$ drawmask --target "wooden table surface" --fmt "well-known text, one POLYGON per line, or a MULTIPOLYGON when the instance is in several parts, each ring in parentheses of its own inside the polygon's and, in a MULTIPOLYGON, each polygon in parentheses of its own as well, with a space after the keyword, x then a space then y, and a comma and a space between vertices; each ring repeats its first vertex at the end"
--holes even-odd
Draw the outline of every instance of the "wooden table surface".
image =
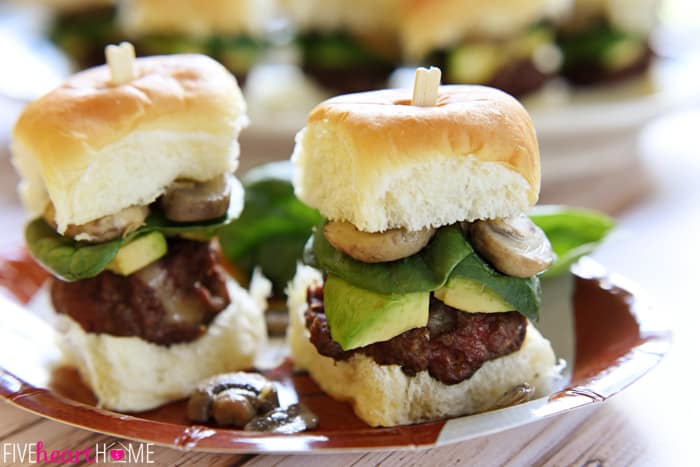
MULTIPOLYGON (((185 452, 163 447, 153 447, 151 457, 155 465, 366 465, 569 465, 592 466, 643 465, 698 465, 695 428, 700 415, 694 391, 699 385, 697 354, 700 306, 696 293, 700 288, 700 157, 696 136, 700 128, 700 109, 691 109, 665 118, 650 126, 641 136, 641 151, 645 170, 652 180, 653 190, 642 200, 619 215, 619 227, 613 237, 594 256, 609 269, 626 276, 646 290, 659 313, 672 324, 675 345, 665 360, 649 374, 600 407, 572 412, 526 426, 470 441, 433 449, 318 455, 225 455, 185 452)), ((0 465, 22 464, 2 454, 15 443, 31 443, 41 440, 48 446, 75 449, 119 440, 37 417, 2 401, 0 405, 0 465)), ((19 215, 16 200, 3 199, 0 203, 2 218, 19 215)), ((0 170, 0 184, 6 186, 15 180, 4 160, 0 170)), ((0 244, 16 242, 19 233, 6 232, 0 244)), ((634 175, 620 177, 620 183, 634 183, 634 175)))

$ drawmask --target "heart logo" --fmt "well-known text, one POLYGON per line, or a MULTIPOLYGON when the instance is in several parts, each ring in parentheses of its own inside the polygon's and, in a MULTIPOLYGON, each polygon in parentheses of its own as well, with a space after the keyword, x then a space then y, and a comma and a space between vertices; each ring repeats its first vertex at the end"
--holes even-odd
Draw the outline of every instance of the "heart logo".
POLYGON ((122 460, 124 457, 125 453, 123 449, 115 449, 110 451, 110 456, 113 460, 118 461, 122 460))

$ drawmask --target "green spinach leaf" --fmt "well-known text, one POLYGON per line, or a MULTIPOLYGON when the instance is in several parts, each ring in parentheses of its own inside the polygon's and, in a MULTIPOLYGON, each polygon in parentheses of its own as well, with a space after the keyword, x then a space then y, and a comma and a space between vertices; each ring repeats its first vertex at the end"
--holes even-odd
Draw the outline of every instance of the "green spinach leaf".
POLYGON ((105 269, 117 254, 122 243, 121 239, 99 244, 91 244, 84 242, 77 242, 67 237, 59 236, 42 218, 38 218, 28 224, 25 230, 25 238, 32 256, 41 264, 59 278, 66 281, 74 281, 96 276, 105 269))
POLYGON ((597 211, 559 206, 536 206, 530 213, 530 218, 542 229, 549 239, 553 249, 557 256, 555 262, 541 277, 552 277, 568 272, 570 266, 579 258, 594 251, 600 243, 614 227, 615 223, 613 219, 597 211))
POLYGON ((293 276, 297 262, 301 257, 304 245, 315 225, 319 225, 324 220, 317 210, 307 206, 295 197, 292 182, 292 166, 289 160, 262 165, 251 170, 242 179, 246 191, 244 209, 239 218, 235 222, 228 225, 219 232, 219 239, 224 256, 249 276, 255 266, 260 266, 264 275, 272 280, 276 294, 282 294, 287 283, 293 276))
POLYGON ((29 249, 33 257, 47 269, 60 279, 67 281, 75 281, 94 277, 103 271, 116 256, 121 246, 139 236, 152 231, 158 231, 167 236, 181 235, 202 240, 208 240, 224 225, 231 220, 229 214, 225 217, 200 223, 179 223, 168 220, 159 210, 153 210, 149 215, 144 225, 124 238, 97 244, 75 240, 60 235, 40 217, 32 221, 25 227, 25 238, 29 249))
POLYGON ((439 229, 428 245, 417 254, 396 261, 370 264, 358 261, 334 248, 321 232, 316 232, 307 244, 304 260, 308 264, 338 276, 354 285, 383 294, 396 294, 435 290, 444 284, 452 271, 462 260, 473 253, 471 246, 464 238, 460 228, 455 225, 439 229))

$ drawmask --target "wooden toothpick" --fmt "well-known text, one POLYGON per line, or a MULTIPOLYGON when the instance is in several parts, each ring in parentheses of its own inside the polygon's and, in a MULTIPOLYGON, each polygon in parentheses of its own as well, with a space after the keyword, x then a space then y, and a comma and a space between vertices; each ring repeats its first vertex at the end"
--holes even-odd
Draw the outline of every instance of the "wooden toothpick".
POLYGON ((432 106, 436 105, 437 98, 441 77, 441 71, 439 68, 430 66, 430 69, 420 67, 416 69, 413 92, 412 105, 419 106, 432 106))
POLYGON ((118 45, 108 45, 105 49, 106 60, 110 70, 112 82, 116 84, 122 84, 131 81, 135 76, 134 64, 135 58, 135 51, 133 45, 128 42, 123 42, 118 45))

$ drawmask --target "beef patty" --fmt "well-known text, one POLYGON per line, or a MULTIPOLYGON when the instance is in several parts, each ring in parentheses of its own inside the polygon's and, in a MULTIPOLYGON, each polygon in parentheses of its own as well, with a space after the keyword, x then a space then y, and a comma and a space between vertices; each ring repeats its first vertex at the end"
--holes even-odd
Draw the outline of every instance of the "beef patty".
POLYGON ((576 85, 590 85, 612 83, 621 81, 641 75, 649 69, 655 58, 655 54, 651 47, 647 44, 643 52, 636 60, 621 68, 611 69, 602 64, 599 59, 582 60, 575 63, 565 64, 562 73, 567 80, 576 85))
POLYGON ((168 255, 129 276, 121 276, 106 270, 94 278, 73 282, 53 281, 51 288, 51 298, 56 311, 67 315, 79 323, 85 331, 93 333, 104 333, 116 336, 136 336, 156 344, 165 345, 194 340, 206 331, 206 327, 216 315, 231 303, 225 282, 225 275, 218 262, 218 253, 207 243, 172 238, 168 243, 168 255))
POLYGON ((525 317, 517 311, 501 313, 467 313, 448 306, 431 296, 428 325, 407 331, 389 340, 372 344, 361 348, 345 351, 331 337, 323 306, 323 287, 311 287, 307 292, 308 309, 305 313, 306 325, 310 333, 310 340, 320 354, 339 360, 346 360, 356 353, 361 353, 371 357, 380 365, 399 364, 406 375, 413 376, 420 371, 428 370, 431 376, 446 384, 456 384, 469 378, 486 362, 519 350, 525 337, 527 322, 525 317))
MULTIPOLYGON (((516 97, 522 97, 538 90, 554 75, 541 72, 532 60, 528 58, 514 60, 505 64, 497 70, 488 82, 478 83, 487 86, 494 87, 503 91, 516 97)), ((432 62, 437 63, 437 66, 444 70, 448 70, 447 60, 444 53, 437 53, 432 58, 432 62)), ((445 84, 465 84, 450 79, 450 73, 448 72, 443 75, 443 80, 445 84)))

